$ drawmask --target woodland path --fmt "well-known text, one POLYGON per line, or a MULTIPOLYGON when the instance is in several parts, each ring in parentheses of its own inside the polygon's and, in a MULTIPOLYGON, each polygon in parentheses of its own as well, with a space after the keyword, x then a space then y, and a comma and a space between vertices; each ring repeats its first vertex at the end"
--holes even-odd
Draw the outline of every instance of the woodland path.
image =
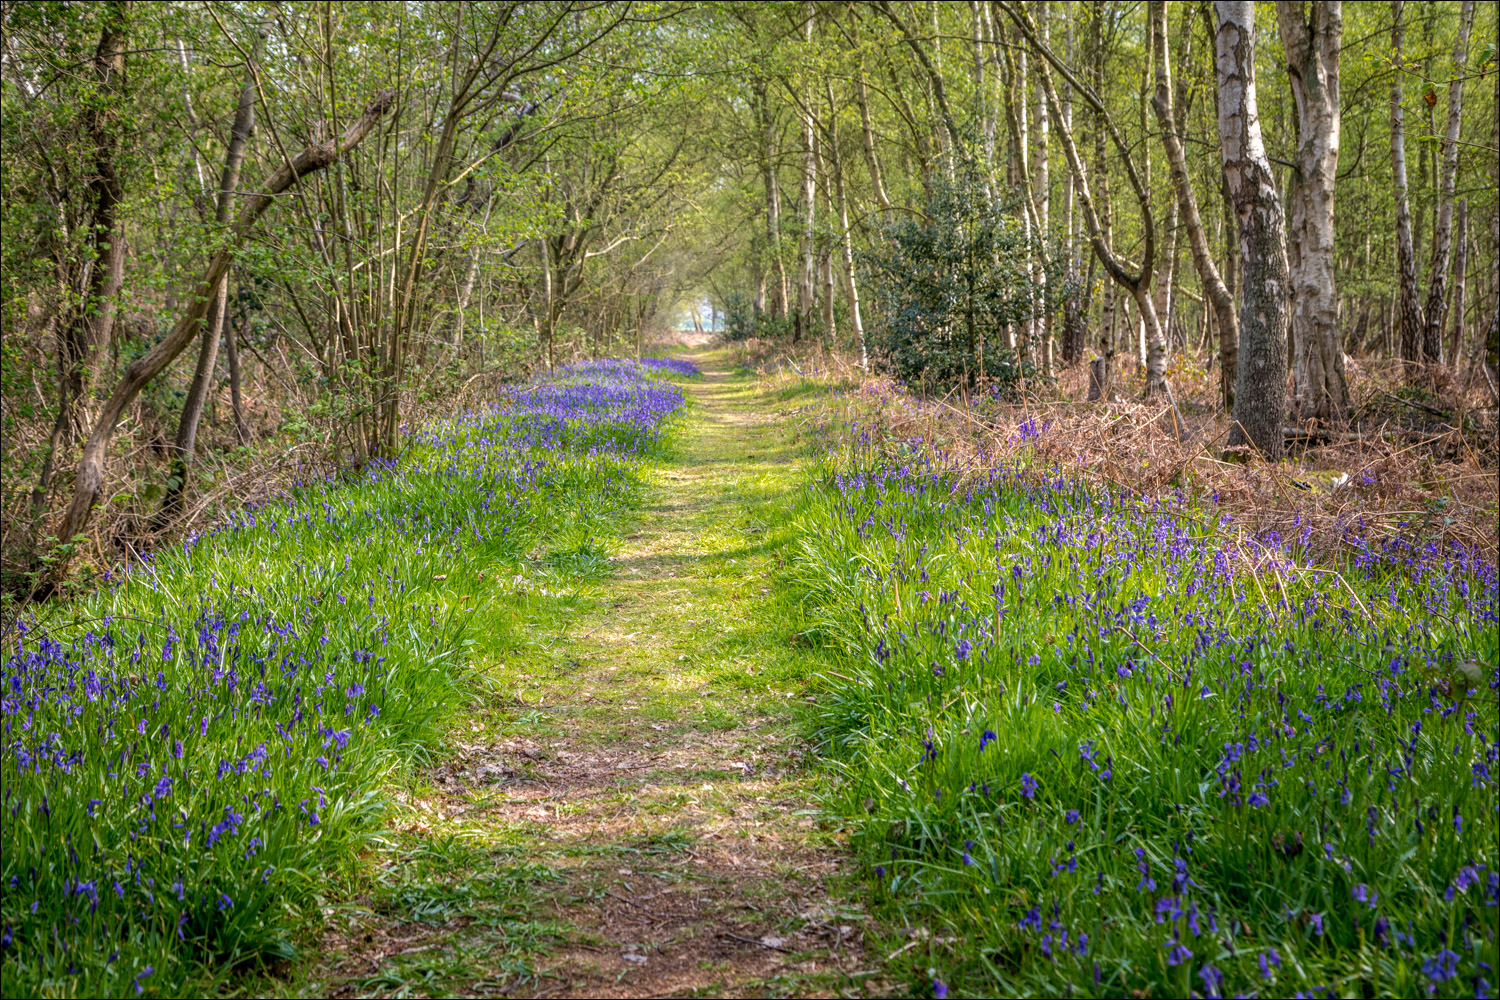
POLYGON ((400 821, 346 925, 323 942, 327 964, 293 991, 339 995, 693 996, 857 995, 878 988, 862 954, 863 915, 840 898, 841 837, 816 823, 814 783, 831 776, 808 759, 800 720, 814 663, 791 636, 794 607, 776 585, 788 515, 804 472, 792 420, 761 382, 729 371, 722 354, 695 355, 706 375, 685 385, 694 402, 668 459, 654 465, 648 502, 635 527, 595 559, 554 560, 507 636, 474 651, 495 685, 440 759, 404 792, 400 821))

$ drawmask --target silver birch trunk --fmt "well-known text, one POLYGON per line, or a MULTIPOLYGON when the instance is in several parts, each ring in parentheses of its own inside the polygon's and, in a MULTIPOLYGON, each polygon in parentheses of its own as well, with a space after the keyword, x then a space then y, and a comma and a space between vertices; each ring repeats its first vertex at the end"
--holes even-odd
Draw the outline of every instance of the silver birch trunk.
POLYGON ((843 160, 839 144, 831 81, 825 79, 826 95, 830 109, 830 160, 835 181, 843 277, 852 332, 857 345, 862 370, 869 371, 868 357, 858 291, 848 207, 848 201, 843 160))
POLYGON ((1295 387, 1299 413, 1326 421, 1341 419, 1347 414, 1348 396, 1338 312, 1335 258, 1334 205, 1341 125, 1340 86, 1340 53, 1342 42, 1342 4, 1334 0, 1312 4, 1305 15, 1302 2, 1277 0, 1278 22, 1298 117, 1297 175, 1291 206, 1291 227, 1300 249, 1290 266, 1293 340, 1296 346, 1295 387))
MULTIPOLYGON (((1034 164, 1034 203, 1037 222, 1037 248, 1042 256, 1036 272, 1036 300, 1041 313, 1034 321, 1034 331, 1040 334, 1036 347, 1036 364, 1044 376, 1050 377, 1053 369, 1053 348, 1050 310, 1046 308, 1047 294, 1047 273, 1045 256, 1050 223, 1049 125, 1045 96, 1040 85, 1036 85, 1033 96, 1035 149, 1034 164)), ((1043 1, 1039 6, 1038 24, 1044 44, 1050 41, 1049 8, 1043 1)))
POLYGON ((1177 131, 1173 103, 1164 0, 1153 0, 1151 12, 1153 33, 1156 39, 1156 88, 1152 103, 1160 126, 1183 222, 1186 229, 1195 270, 1212 310, 1220 341, 1221 380, 1225 409, 1230 413, 1233 408, 1233 383, 1236 375, 1238 342, 1238 318, 1232 293, 1223 279, 1214 261, 1187 168, 1185 151, 1177 131))
POLYGON ((1254 0, 1217 0, 1215 40, 1219 130, 1225 176, 1235 205, 1242 262, 1241 284, 1240 349, 1230 447, 1249 445, 1273 462, 1282 456, 1286 369, 1285 340, 1288 316, 1285 226, 1281 202, 1264 145, 1259 118, 1254 66, 1254 0))
POLYGON ((1437 222, 1433 241, 1428 293, 1423 315, 1424 323, 1422 342, 1423 360, 1430 364, 1442 363, 1442 335, 1445 324, 1449 259, 1452 243, 1453 206, 1461 122, 1463 80, 1466 69, 1468 41, 1474 18, 1474 0, 1462 0, 1459 30, 1454 44, 1452 74, 1449 85, 1446 127, 1442 148, 1443 162, 1439 182, 1437 222))
POLYGON ((1467 246, 1467 229, 1468 203, 1466 199, 1458 203, 1453 266, 1452 317, 1452 332, 1448 344, 1446 356, 1449 365, 1456 370, 1460 361, 1463 341, 1464 314, 1466 291, 1466 275, 1468 259, 1467 246))
MULTIPOLYGON (((1404 71, 1404 29, 1402 0, 1392 0, 1392 50, 1395 67, 1391 95, 1391 138, 1393 179, 1396 208, 1396 241, 1397 245, 1399 350, 1401 358, 1408 362, 1420 362, 1422 318, 1417 285, 1416 260, 1408 192, 1407 167, 1404 139, 1403 77, 1404 71)), ((1415 376, 1417 369, 1408 365, 1408 377, 1415 376)))

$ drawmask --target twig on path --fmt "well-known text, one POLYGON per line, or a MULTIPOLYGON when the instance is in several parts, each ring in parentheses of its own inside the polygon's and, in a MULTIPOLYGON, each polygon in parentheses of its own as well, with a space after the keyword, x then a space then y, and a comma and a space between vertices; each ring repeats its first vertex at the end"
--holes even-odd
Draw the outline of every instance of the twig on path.
POLYGON ((659 919, 652 911, 635 901, 606 889, 604 894, 638 909, 644 913, 653 921, 659 919))
POLYGON ((769 944, 763 941, 748 938, 726 931, 720 931, 719 936, 733 939, 748 944, 754 945, 786 954, 793 954, 793 952, 781 946, 769 944))

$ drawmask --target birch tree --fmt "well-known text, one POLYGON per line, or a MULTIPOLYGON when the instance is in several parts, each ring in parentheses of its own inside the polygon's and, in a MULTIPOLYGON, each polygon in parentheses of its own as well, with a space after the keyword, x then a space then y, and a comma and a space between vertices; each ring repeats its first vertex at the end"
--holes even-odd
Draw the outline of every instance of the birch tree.
POLYGON ((1299 412, 1324 420, 1343 419, 1349 405, 1340 330, 1335 272, 1334 202, 1341 130, 1340 63, 1343 29, 1342 3, 1332 0, 1305 5, 1301 0, 1278 0, 1277 16, 1298 118, 1298 144, 1291 199, 1291 242, 1296 250, 1290 257, 1292 325, 1295 346, 1294 379, 1299 412))
POLYGON ((1269 460, 1280 460, 1283 448, 1288 310, 1288 276, 1283 209, 1263 139, 1256 94, 1254 0, 1219 0, 1215 4, 1219 128, 1224 172, 1236 209, 1241 259, 1240 345, 1229 447, 1251 446, 1269 460))

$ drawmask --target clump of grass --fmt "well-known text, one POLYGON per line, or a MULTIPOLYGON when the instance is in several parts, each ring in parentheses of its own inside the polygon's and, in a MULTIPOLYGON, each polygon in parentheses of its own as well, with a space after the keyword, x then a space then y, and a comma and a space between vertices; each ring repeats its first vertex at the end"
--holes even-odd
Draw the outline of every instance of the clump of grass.
POLYGON ((1319 562, 1300 538, 1244 534, 1210 502, 1139 496, 1035 469, 958 470, 926 457, 926 449, 865 445, 832 456, 799 513, 797 575, 808 594, 811 630, 844 655, 826 676, 821 735, 849 778, 829 793, 829 805, 851 822, 871 893, 891 920, 927 930, 899 948, 912 983, 976 995, 1206 995, 1327 991, 1328 995, 1487 995, 1495 978, 1500 890, 1497 791, 1500 590, 1495 565, 1468 547, 1348 537, 1337 562, 1319 562))
POLYGON ((330 873, 349 865, 383 813, 382 785, 391 769, 419 754, 465 687, 472 599, 540 542, 601 532, 637 502, 639 459, 660 447, 683 395, 633 363, 595 363, 528 384, 488 407, 416 430, 402 458, 312 483, 118 575, 109 589, 75 606, 77 628, 27 629, 0 669, 0 782, 5 831, 0 863, 0 952, 4 994, 177 995, 238 966, 289 956, 298 930, 317 918, 330 873))

